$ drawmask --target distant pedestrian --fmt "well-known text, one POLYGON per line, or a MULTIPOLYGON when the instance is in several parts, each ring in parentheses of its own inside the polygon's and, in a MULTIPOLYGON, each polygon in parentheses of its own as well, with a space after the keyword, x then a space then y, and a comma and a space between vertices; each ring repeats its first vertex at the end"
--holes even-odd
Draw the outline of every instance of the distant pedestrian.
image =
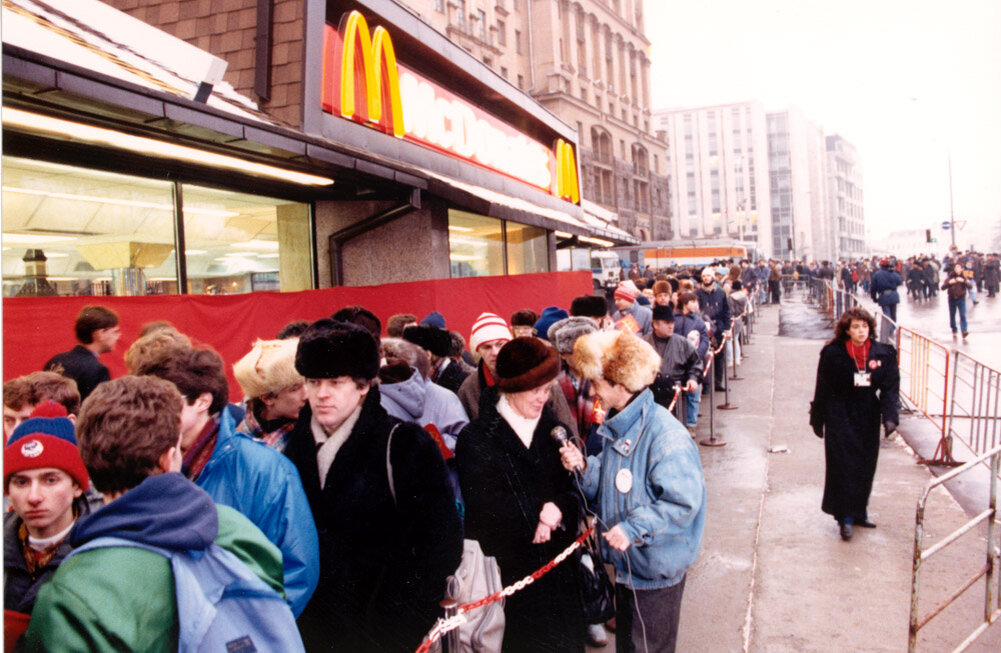
POLYGON ((881 307, 883 313, 896 324, 896 309, 900 299, 897 289, 903 282, 900 274, 892 267, 889 259, 885 258, 880 261, 880 269, 873 274, 870 293, 873 300, 881 307))
POLYGON ((77 317, 75 325, 75 332, 78 343, 73 349, 53 356, 44 366, 44 370, 57 372, 75 380, 82 400, 86 398, 99 383, 110 380, 109 370, 97 360, 98 356, 113 350, 120 336, 119 319, 115 312, 103 306, 92 305, 83 307, 77 317))
POLYGON ((966 299, 969 291, 972 287, 972 282, 965 276, 963 266, 957 262, 943 284, 942 289, 947 291, 949 310, 950 326, 954 340, 957 336, 956 314, 958 310, 960 321, 960 327, 964 341, 968 336, 968 327, 966 315, 966 299))
POLYGON ((835 336, 821 351, 814 396, 810 411, 810 423, 816 435, 825 439, 826 471, 822 510, 837 519, 842 539, 851 540, 853 524, 873 529, 876 525, 868 519, 867 507, 879 453, 879 427, 882 422, 887 437, 896 430, 899 420, 897 405, 899 392, 899 373, 895 347, 874 341, 875 318, 860 306, 846 310, 835 327, 835 336))

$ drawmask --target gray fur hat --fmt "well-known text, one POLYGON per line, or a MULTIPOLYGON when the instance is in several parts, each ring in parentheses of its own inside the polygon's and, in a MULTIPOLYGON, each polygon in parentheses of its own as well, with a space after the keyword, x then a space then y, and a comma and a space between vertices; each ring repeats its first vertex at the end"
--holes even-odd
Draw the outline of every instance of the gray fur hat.
POLYGON ((568 355, 573 353, 574 344, 579 337, 597 331, 597 325, 594 320, 586 317, 575 316, 562 319, 554 323, 549 327, 547 335, 550 342, 560 355, 568 355))

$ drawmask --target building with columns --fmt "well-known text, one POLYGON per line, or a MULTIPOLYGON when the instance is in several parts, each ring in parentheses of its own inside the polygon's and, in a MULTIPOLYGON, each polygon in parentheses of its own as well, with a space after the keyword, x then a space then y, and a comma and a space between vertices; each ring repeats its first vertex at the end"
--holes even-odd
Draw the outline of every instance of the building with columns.
POLYGON ((667 142, 655 135, 650 104, 650 42, 644 34, 643 0, 400 0, 407 6, 510 83, 527 93, 578 132, 580 174, 585 212, 590 202, 618 215, 618 226, 642 240, 667 239, 675 235, 668 212, 667 142))

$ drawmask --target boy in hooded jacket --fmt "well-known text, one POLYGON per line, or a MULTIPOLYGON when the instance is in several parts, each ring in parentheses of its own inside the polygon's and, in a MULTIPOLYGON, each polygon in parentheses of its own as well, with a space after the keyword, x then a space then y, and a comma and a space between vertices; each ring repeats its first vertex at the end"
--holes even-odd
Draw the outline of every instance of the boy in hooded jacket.
MULTIPOLYGON (((208 494, 180 474, 180 419, 183 400, 172 383, 158 378, 126 376, 100 385, 84 403, 76 428, 80 453, 94 486, 104 494, 105 505, 76 524, 69 537, 74 549, 98 537, 111 536, 167 549, 204 550, 214 542, 231 552, 278 593, 283 594, 281 554, 248 519, 229 507, 214 504, 208 494)), ((116 547, 86 551, 65 561, 39 593, 23 646, 26 651, 91 651, 96 650, 177 651, 179 630, 174 579, 170 561, 158 554, 140 548, 116 547)))

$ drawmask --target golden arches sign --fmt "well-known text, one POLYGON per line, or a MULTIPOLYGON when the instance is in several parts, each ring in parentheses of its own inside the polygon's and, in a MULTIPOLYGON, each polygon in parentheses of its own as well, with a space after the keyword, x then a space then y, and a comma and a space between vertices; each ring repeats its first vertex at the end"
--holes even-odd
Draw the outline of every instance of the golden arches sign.
POLYGON ((577 168, 573 146, 569 143, 562 139, 558 139, 556 145, 556 172, 555 195, 563 199, 576 204, 580 202, 577 168))
POLYGON ((380 25, 370 32, 366 19, 359 11, 355 10, 344 15, 336 32, 328 25, 324 33, 324 53, 330 53, 336 49, 336 41, 341 40, 339 85, 333 80, 327 67, 334 65, 334 57, 324 56, 324 108, 332 108, 329 94, 339 91, 340 114, 347 119, 357 119, 356 74, 360 72, 364 83, 365 117, 369 122, 382 123, 384 109, 388 109, 391 121, 386 130, 398 137, 404 136, 404 124, 399 82, 399 73, 395 52, 389 32, 380 25))

